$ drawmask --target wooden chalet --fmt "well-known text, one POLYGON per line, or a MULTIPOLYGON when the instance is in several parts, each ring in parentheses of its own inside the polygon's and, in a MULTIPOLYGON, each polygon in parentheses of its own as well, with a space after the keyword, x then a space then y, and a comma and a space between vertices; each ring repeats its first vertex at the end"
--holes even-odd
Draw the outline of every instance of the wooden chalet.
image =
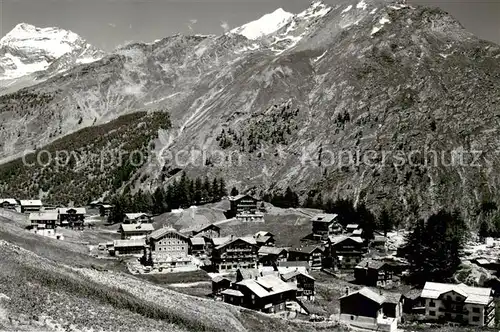
POLYGON ((302 271, 297 270, 293 271, 281 275, 281 279, 286 282, 292 284, 296 288, 297 292, 296 294, 297 298, 300 298, 308 300, 315 300, 315 280, 312 276, 307 273, 302 271))
POLYGON ((104 204, 100 206, 99 207, 99 212, 101 217, 106 217, 110 215, 113 208, 113 206, 109 204, 104 204))
POLYGON ((356 237, 340 235, 338 236, 333 236, 328 238, 329 257, 331 258, 333 267, 340 269, 353 269, 361 262, 363 255, 367 252, 367 248, 363 240, 359 237, 356 237))
POLYGON ((72 208, 58 208, 57 210, 59 218, 59 224, 61 227, 82 228, 84 225, 86 210, 85 208, 76 208, 70 207, 72 208))
POLYGON ((254 236, 254 238, 256 242, 259 247, 264 246, 274 246, 275 244, 275 237, 272 233, 264 231, 258 231, 254 236))
POLYGON ((211 238, 220 237, 220 227, 214 224, 210 224, 208 225, 204 225, 188 231, 187 235, 194 237, 203 237, 211 239, 211 238))
POLYGON ((112 249, 110 251, 111 254, 117 256, 136 256, 138 257, 144 255, 146 248, 146 244, 145 239, 131 239, 127 240, 114 240, 112 249))
POLYGON ((312 228, 312 232, 311 236, 313 240, 320 241, 325 241, 329 238, 327 237, 338 234, 341 234, 343 230, 341 225, 337 222, 338 216, 337 214, 319 214, 311 218, 312 228))
POLYGON ((222 276, 215 276, 212 280, 212 295, 217 296, 221 294, 221 292, 225 290, 230 288, 232 282, 229 278, 222 276))
POLYGON ((195 256, 202 256, 206 254, 206 242, 204 237, 200 237, 196 236, 197 237, 193 237, 189 238, 189 254, 195 256))
POLYGON ((311 269, 316 270, 323 268, 323 259, 325 250, 322 246, 318 245, 311 245, 302 247, 288 250, 288 261, 305 261, 309 263, 311 269))
POLYGON ((41 200, 22 200, 20 201, 21 213, 35 212, 39 212, 42 210, 43 206, 43 204, 41 200))
POLYGON ((36 224, 37 225, 44 225, 45 230, 46 229, 55 229, 57 225, 58 221, 58 214, 54 212, 33 212, 29 214, 29 220, 32 225, 36 224))
MULTIPOLYGON (((212 267, 220 272, 223 271, 233 271, 239 268, 255 268, 257 265, 257 251, 258 249, 255 240, 251 237, 245 237, 237 238, 231 237, 229 241, 216 246, 212 249, 211 256, 212 267)), ((216 239, 212 239, 213 242, 216 239)))
POLYGON ((268 275, 263 277, 258 277, 255 279, 247 279, 234 283, 231 287, 231 289, 227 289, 221 292, 224 302, 267 313, 279 313, 287 311, 286 304, 287 301, 296 301, 296 289, 291 285, 283 281, 279 277, 272 275, 268 275))
POLYGON ((121 235, 121 239, 125 240, 126 239, 135 239, 144 238, 148 235, 152 233, 154 230, 154 228, 152 224, 121 224, 119 230, 119 231, 121 235))
POLYGON ((362 285, 373 286, 384 286, 392 283, 394 275, 393 270, 389 263, 380 260, 368 259, 364 259, 355 267, 354 271, 354 275, 357 283, 362 285))
POLYGON ((148 223, 152 223, 152 221, 151 216, 145 213, 126 213, 124 217, 123 224, 129 224, 148 223))
POLYGON ((260 264, 264 266, 274 266, 278 264, 278 262, 283 262, 287 260, 288 254, 288 250, 284 248, 279 248, 271 246, 261 246, 258 251, 258 259, 260 264))
POLYGON ((227 212, 230 218, 236 217, 239 215, 253 214, 257 214, 258 210, 257 206, 259 201, 259 200, 249 195, 238 195, 229 197, 230 205, 230 210, 227 212))

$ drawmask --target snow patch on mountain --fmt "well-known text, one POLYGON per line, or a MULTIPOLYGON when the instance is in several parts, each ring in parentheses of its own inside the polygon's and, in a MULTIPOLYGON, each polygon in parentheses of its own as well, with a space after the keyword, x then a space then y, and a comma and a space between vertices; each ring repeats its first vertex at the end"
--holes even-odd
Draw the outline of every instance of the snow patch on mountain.
POLYGON ((264 15, 259 19, 255 21, 250 22, 240 27, 234 29, 229 32, 236 34, 242 35, 249 39, 258 39, 267 35, 271 34, 286 25, 294 16, 293 14, 285 11, 281 8, 279 8, 272 13, 264 15))
POLYGON ((373 35, 380 31, 386 23, 390 23, 392 21, 386 17, 382 17, 379 21, 379 26, 374 26, 371 32, 371 35, 373 35))

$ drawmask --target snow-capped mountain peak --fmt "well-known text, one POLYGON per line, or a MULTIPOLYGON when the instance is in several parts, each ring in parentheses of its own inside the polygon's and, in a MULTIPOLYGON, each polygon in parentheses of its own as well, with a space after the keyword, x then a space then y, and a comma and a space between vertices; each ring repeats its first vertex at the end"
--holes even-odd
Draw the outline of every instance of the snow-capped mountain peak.
POLYGON ((81 62, 80 57, 85 57, 84 62, 91 62, 99 59, 105 54, 89 44, 74 32, 54 27, 41 28, 25 23, 21 23, 16 26, 6 35, 0 39, 0 80, 6 80, 15 79, 48 69, 52 64, 63 57, 73 59, 70 61, 64 60, 69 65, 77 64, 81 62))
POLYGON ((230 31, 231 33, 238 34, 242 35, 249 39, 258 39, 265 36, 269 35, 283 27, 293 19, 294 14, 287 12, 281 8, 279 8, 271 13, 267 14, 263 16, 259 19, 248 23, 240 27, 234 29, 230 31))

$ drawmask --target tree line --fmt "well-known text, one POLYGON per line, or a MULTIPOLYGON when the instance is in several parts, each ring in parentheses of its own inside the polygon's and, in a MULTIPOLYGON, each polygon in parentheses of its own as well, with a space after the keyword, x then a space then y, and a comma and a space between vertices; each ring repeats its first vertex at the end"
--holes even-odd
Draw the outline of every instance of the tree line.
POLYGON ((119 223, 123 221, 125 213, 134 212, 139 212, 150 213, 155 215, 169 212, 174 209, 187 208, 193 205, 198 205, 220 201, 223 197, 228 195, 224 178, 213 178, 211 181, 206 175, 204 178, 198 177, 194 179, 189 178, 184 171, 180 178, 165 186, 160 186, 152 193, 140 190, 134 194, 129 193, 116 196, 111 201, 113 208, 108 219, 109 223, 119 223))

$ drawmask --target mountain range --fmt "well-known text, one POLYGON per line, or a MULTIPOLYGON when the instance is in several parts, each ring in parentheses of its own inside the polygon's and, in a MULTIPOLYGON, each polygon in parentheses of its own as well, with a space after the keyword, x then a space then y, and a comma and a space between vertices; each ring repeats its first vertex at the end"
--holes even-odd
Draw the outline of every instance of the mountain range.
MULTIPOLYGON (((291 187, 301 195, 326 198, 349 197, 356 203, 364 202, 376 212, 385 207, 403 222, 408 211, 423 216, 442 207, 457 208, 473 222, 479 205, 485 200, 500 203, 498 150, 500 143, 497 137, 500 94, 500 46, 478 38, 466 31, 458 21, 440 9, 409 5, 402 1, 356 0, 332 6, 316 1, 301 13, 292 14, 280 9, 222 35, 174 35, 153 43, 135 43, 122 47, 107 55, 61 29, 54 40, 65 46, 68 40, 78 40, 60 58, 35 42, 29 50, 21 40, 35 40, 39 28, 13 29, 31 31, 33 38, 17 32, 19 43, 4 37, 0 43, 0 61, 2 79, 26 77, 23 89, 11 89, 0 96, 0 159, 7 163, 1 166, 0 195, 52 196, 50 183, 40 188, 43 173, 28 166, 19 170, 19 158, 26 151, 35 151, 55 142, 79 152, 97 137, 85 137, 84 142, 73 139, 82 136, 78 131, 88 127, 100 128, 127 114, 138 112, 168 112, 171 123, 170 129, 162 128, 154 140, 153 155, 167 151, 171 157, 180 151, 199 158, 190 162, 169 163, 165 158, 153 158, 142 163, 120 189, 153 189, 169 180, 182 170, 194 175, 224 176, 229 184, 259 194, 291 187)), ((88 166, 72 166, 70 174, 58 180, 58 188, 72 185, 77 173, 79 178, 89 172, 88 166)), ((141 126, 140 120, 129 125, 141 126)))

